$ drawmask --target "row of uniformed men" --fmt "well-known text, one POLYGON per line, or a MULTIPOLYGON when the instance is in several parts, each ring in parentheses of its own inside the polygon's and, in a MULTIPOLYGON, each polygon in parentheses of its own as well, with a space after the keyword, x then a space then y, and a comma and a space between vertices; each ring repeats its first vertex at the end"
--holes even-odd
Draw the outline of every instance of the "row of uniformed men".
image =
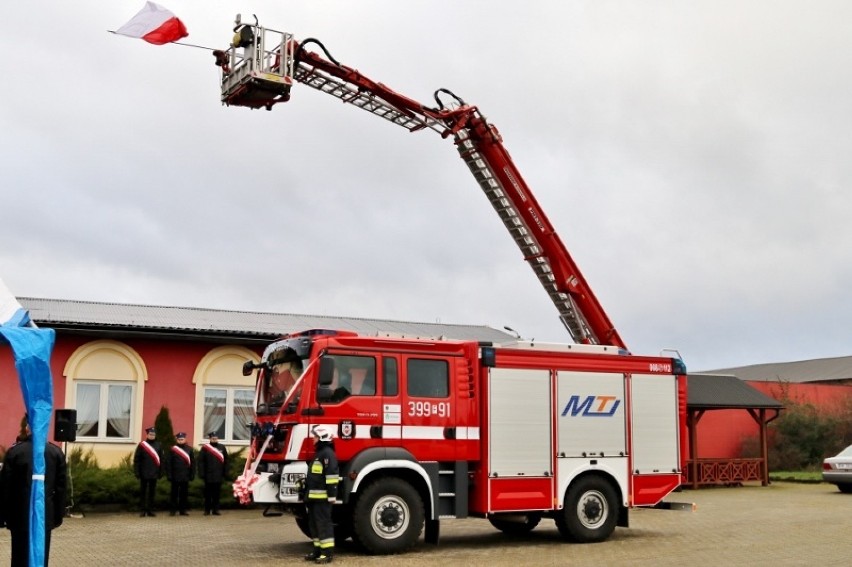
POLYGON ((139 443, 135 451, 133 462, 134 474, 140 482, 140 517, 154 517, 154 496, 158 479, 164 476, 171 482, 170 503, 170 515, 188 515, 188 486, 197 473, 204 483, 204 515, 220 515, 220 495, 222 483, 226 480, 228 468, 228 453, 226 447, 219 442, 216 431, 208 432, 208 442, 203 444, 197 452, 186 443, 186 434, 180 431, 176 436, 177 443, 165 454, 156 436, 156 429, 152 427, 146 429, 146 439, 139 443))

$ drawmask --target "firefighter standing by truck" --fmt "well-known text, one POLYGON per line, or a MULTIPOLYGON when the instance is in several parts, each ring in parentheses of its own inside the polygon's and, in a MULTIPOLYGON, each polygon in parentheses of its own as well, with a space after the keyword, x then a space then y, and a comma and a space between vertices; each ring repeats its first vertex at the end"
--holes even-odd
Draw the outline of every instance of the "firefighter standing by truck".
POLYGON ((332 517, 332 509, 337 496, 339 466, 334 449, 332 432, 322 425, 313 427, 312 432, 315 448, 314 459, 309 460, 305 486, 305 500, 307 507, 310 535, 313 541, 313 551, 305 556, 305 560, 323 564, 332 562, 335 544, 332 517))

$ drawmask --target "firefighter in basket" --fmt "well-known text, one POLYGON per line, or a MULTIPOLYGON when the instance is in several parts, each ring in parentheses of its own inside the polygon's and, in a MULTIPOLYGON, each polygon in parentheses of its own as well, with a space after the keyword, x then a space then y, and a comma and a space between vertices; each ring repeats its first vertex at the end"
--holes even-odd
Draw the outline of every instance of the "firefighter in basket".
POLYGON ((312 434, 315 447, 314 458, 308 461, 308 469, 305 485, 305 501, 308 515, 309 529, 313 542, 313 550, 305 556, 305 560, 323 564, 332 562, 335 544, 332 517, 332 508, 336 499, 339 480, 339 468, 333 442, 333 435, 329 429, 321 425, 312 427, 312 434))

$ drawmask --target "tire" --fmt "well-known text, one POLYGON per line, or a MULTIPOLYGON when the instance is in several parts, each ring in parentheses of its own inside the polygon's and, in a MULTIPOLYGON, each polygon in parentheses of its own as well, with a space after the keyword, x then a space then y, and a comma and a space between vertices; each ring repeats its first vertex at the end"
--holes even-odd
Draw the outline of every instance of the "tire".
POLYGON ((852 483, 847 483, 849 484, 843 483, 845 484, 838 484, 837 486, 840 491, 840 492, 845 493, 847 494, 852 493, 852 483))
POLYGON ((556 525, 562 537, 568 541, 579 543, 593 543, 606 540, 613 532, 617 524, 620 502, 612 485, 601 477, 592 475, 579 478, 570 485, 565 496, 563 510, 559 511, 555 517, 556 525))
POLYGON ((335 545, 340 545, 352 536, 351 513, 346 505, 336 504, 333 509, 332 517, 334 524, 335 545))
POLYGON ((353 511, 353 539, 370 554, 392 554, 402 552, 412 547, 418 539, 423 529, 425 517, 422 499, 415 489, 408 483, 398 478, 381 478, 368 485, 358 498, 353 511))
POLYGON ((489 521, 493 526, 507 535, 514 536, 519 536, 524 535, 532 531, 539 523, 541 519, 541 514, 508 514, 504 517, 498 516, 490 516, 489 521), (508 519, 512 517, 517 519, 508 519))
POLYGON ((308 518, 306 514, 301 515, 297 514, 295 517, 295 521, 297 525, 304 535, 310 539, 311 537, 309 527, 309 523, 308 518))
MULTIPOLYGON (((347 539, 352 536, 351 528, 348 524, 348 521, 341 519, 337 513, 333 513, 334 529, 335 541, 336 545, 340 545, 347 539)), ((297 514, 295 517, 295 522, 304 535, 312 540, 309 527, 309 521, 306 513, 297 514)))

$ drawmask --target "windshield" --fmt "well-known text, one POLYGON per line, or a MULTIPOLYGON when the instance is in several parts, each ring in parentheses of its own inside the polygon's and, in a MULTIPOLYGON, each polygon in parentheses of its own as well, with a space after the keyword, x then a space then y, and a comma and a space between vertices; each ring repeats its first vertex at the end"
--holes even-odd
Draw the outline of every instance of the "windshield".
POLYGON ((278 405, 284 401, 287 395, 303 372, 302 361, 298 360, 296 361, 282 362, 271 367, 267 372, 267 400, 270 405, 278 405))
POLYGON ((257 400, 256 415, 270 415, 295 412, 300 399, 305 376, 317 359, 309 361, 313 344, 311 336, 296 336, 281 339, 267 346, 262 357, 259 371, 256 392, 257 400))
POLYGON ((282 341, 269 350, 264 355, 265 362, 260 375, 259 394, 257 402, 259 413, 264 413, 273 407, 280 407, 285 401, 304 372, 304 362, 287 341, 282 341))

